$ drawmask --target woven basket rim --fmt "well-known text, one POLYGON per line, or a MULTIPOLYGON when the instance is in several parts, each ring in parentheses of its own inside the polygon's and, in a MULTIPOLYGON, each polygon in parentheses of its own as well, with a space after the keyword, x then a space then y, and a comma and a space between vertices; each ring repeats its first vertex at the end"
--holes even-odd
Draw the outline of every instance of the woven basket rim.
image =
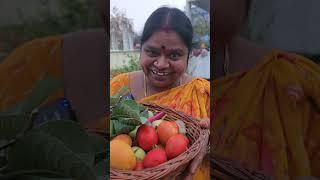
POLYGON ((215 179, 227 179, 234 178, 238 179, 255 180, 268 180, 272 178, 265 174, 263 172, 252 168, 246 167, 245 167, 239 163, 233 160, 217 156, 212 153, 210 153, 210 162, 212 168, 213 166, 213 170, 211 170, 211 176, 215 179))
POLYGON ((179 171, 179 168, 188 164, 185 162, 190 162, 200 151, 201 149, 206 147, 209 140, 209 135, 210 131, 206 129, 201 128, 198 123, 200 121, 183 112, 175 110, 167 106, 150 103, 140 103, 145 106, 152 109, 160 109, 166 113, 168 118, 169 117, 174 115, 180 117, 182 121, 187 121, 188 124, 192 124, 192 130, 196 131, 198 135, 195 141, 189 146, 188 150, 183 153, 177 157, 166 162, 158 166, 140 171, 134 171, 118 170, 110 168, 110 179, 157 179, 165 177, 172 174, 177 173, 174 171, 179 171), (183 159, 183 161, 179 161, 179 159, 183 159))

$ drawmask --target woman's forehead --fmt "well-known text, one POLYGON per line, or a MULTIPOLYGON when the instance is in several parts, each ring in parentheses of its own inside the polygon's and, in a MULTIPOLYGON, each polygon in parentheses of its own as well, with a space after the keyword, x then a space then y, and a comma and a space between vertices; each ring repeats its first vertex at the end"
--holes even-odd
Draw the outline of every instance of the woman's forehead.
POLYGON ((177 33, 173 31, 158 31, 154 33, 150 37, 144 44, 144 46, 150 46, 156 48, 176 49, 187 49, 187 48, 185 44, 177 33))

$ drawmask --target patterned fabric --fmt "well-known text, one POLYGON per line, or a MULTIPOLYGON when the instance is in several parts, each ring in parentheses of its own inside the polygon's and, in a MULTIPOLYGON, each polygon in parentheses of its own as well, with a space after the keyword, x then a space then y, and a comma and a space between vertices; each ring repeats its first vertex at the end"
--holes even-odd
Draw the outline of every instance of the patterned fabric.
MULTIPOLYGON (((0 90, 0 112, 5 111, 13 107, 18 103, 26 99, 31 92, 36 81, 40 80, 49 75, 55 78, 62 79, 63 77, 63 73, 61 57, 61 51, 62 39, 59 35, 55 37, 49 37, 40 39, 36 39, 32 41, 28 42, 17 48, 7 57, 0 63, 0 83, 1 81, 0 90)), ((49 97, 45 103, 51 102, 59 98, 63 97, 64 94, 62 89, 56 93, 49 97)))
MULTIPOLYGON (((209 117, 210 107, 210 85, 209 81, 199 78, 194 78, 191 82, 169 90, 141 99, 140 102, 148 102, 171 107, 176 110, 184 112, 194 117, 199 119, 209 117)), ((110 83, 110 94, 111 96, 118 92, 122 86, 127 86, 130 90, 129 83, 129 73, 124 73, 126 74, 121 74, 113 78, 110 83)), ((194 175, 192 179, 210 179, 210 163, 208 159, 205 159, 194 175)))
POLYGON ((233 74, 229 76, 214 81, 214 109, 211 121, 213 125, 211 131, 211 142, 215 156, 238 161, 245 167, 261 170, 265 173, 279 179, 293 178, 299 176, 313 176, 320 177, 320 68, 315 64, 306 58, 278 51, 274 51, 266 56, 262 63, 247 72, 233 74))

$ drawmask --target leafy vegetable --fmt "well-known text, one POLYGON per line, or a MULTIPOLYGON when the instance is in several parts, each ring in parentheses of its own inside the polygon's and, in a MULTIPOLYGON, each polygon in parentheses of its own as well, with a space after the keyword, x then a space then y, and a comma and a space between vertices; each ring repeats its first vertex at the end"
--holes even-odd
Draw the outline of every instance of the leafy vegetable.
POLYGON ((133 130, 134 130, 136 126, 146 123, 150 113, 149 112, 147 108, 142 105, 131 99, 123 98, 124 93, 128 92, 128 91, 127 87, 123 87, 120 91, 120 92, 111 97, 111 105, 110 110, 111 108, 110 129, 110 136, 113 137, 122 133, 126 133, 127 134, 133 130))
MULTIPOLYGON (((33 126, 33 114, 42 103, 53 93, 61 89, 62 81, 55 79, 51 77, 47 77, 37 82, 30 96, 24 101, 13 108, 6 112, 0 112, 0 179, 35 180, 84 180, 107 179, 107 170, 109 167, 108 158, 108 138, 96 133, 89 133, 76 122, 69 120, 54 120, 44 123, 39 126, 33 126)), ((139 122, 134 121, 136 125, 139 122)), ((121 100, 119 95, 118 100, 121 100)))
POLYGON ((40 131, 39 132, 35 131, 36 132, 31 132, 20 141, 11 147, 9 154, 9 164, 8 171, 10 172, 16 170, 50 170, 59 174, 63 174, 69 177, 76 178, 74 179, 92 180, 96 179, 95 174, 91 166, 88 165, 85 161, 85 159, 81 159, 80 155, 75 153, 71 150, 61 141, 57 138, 48 134, 44 133, 40 131))
POLYGON ((13 115, 5 114, 0 114, 0 130, 1 128, 0 135, 0 140, 10 140, 17 136, 17 134, 22 133, 29 129, 32 124, 31 118, 28 115, 24 114, 19 115, 11 114, 13 115))

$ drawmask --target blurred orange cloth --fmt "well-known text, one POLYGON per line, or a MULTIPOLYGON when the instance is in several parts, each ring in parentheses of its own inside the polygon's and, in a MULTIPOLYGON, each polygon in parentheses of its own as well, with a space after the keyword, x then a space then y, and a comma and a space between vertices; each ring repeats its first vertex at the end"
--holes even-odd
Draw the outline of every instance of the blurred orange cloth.
MULTIPOLYGON (((61 56, 62 36, 52 36, 54 37, 49 37, 38 39, 33 40, 24 44, 13 50, 0 64, 0 83, 1 81, 0 90, 0 112, 6 111, 16 105, 20 102, 26 99, 30 94, 36 82, 44 78, 48 75, 54 78, 61 79, 63 78, 63 72, 61 56)), ((52 95, 48 98, 46 102, 50 102, 60 97, 64 96, 62 87, 58 92, 52 95)))
POLYGON ((263 62, 246 72, 232 74, 226 77, 213 81, 214 93, 214 102, 213 106, 214 110, 211 121, 212 126, 211 133, 211 144, 213 148, 214 155, 224 158, 235 160, 247 167, 262 170, 266 173, 280 180, 288 178, 292 179, 299 176, 311 176, 320 177, 320 67, 306 58, 278 51, 274 51, 264 58, 263 62))
MULTIPOLYGON (((190 82, 186 84, 153 95, 142 99, 138 102, 148 102, 167 106, 179 111, 186 113, 196 118, 200 119, 209 117, 210 107, 210 82, 206 80, 199 78, 195 78, 190 82)), ((112 96, 120 91, 121 87, 126 86, 130 89, 129 84, 129 73, 125 73, 117 76, 113 78, 110 82, 110 95, 112 96)), ((202 180, 210 179, 210 163, 208 159, 205 159, 192 178, 202 180)))

